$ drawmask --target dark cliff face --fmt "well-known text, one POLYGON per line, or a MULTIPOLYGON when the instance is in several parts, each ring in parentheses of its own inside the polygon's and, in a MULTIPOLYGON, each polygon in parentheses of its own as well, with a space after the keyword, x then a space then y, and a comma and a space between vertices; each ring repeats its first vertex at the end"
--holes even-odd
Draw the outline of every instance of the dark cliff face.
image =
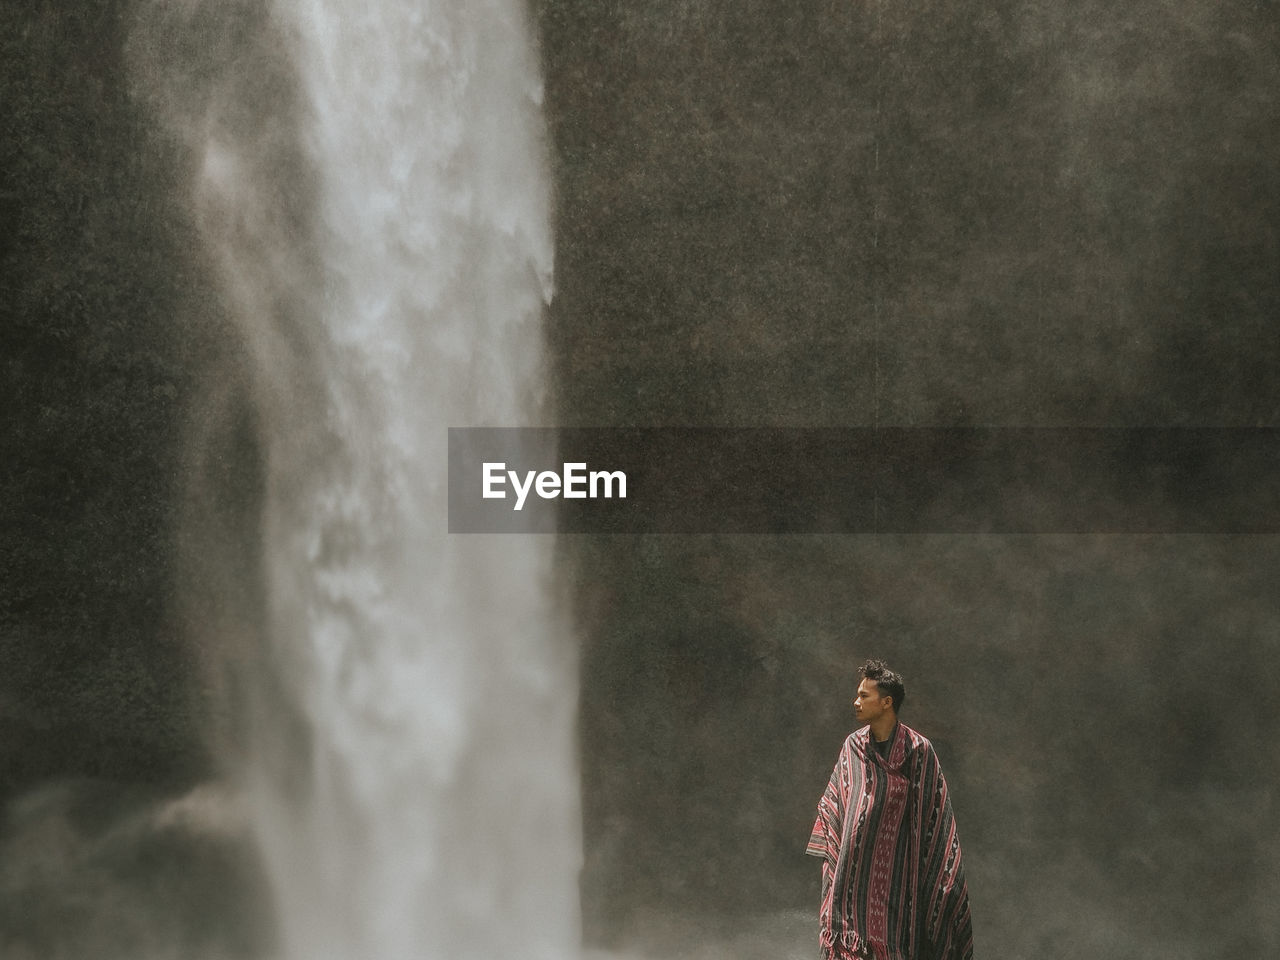
POLYGON ((177 203, 175 158, 160 151, 150 123, 130 101, 122 54, 127 18, 122 4, 4 6, 2 75, 7 129, 2 144, 4 359, 3 483, 5 664, 2 701, 9 711, 0 777, 6 796, 47 777, 66 775, 165 781, 192 777, 200 767, 198 725, 189 708, 185 655, 167 618, 181 414, 194 372, 191 331, 177 322, 187 300, 197 300, 191 232, 177 203))
MULTIPOLYGON (((1275 81, 1280 62, 1276 23, 1269 6, 982 4, 546 3, 538 4, 559 192, 557 288, 550 329, 564 422, 581 424, 1226 426, 1276 423, 1278 279, 1275 81)), ((590 935, 615 941, 636 904, 758 911, 780 903, 810 908, 816 879, 801 851, 815 802, 850 717, 855 665, 870 654, 898 663, 914 683, 906 719, 935 739, 951 778, 970 865, 979 946, 996 957, 1035 953, 1087 915, 1090 947, 1141 957, 1187 943, 1246 958, 1274 936, 1245 904, 1276 852, 1263 838, 1272 800, 1254 771, 1278 722, 1262 683, 1274 659, 1276 545, 1264 537, 576 538, 565 546, 576 578, 584 644, 583 729, 587 857, 583 891, 590 935), (1207 710, 1188 702, 1205 684, 1228 693, 1207 710), (1230 877, 1213 866, 1215 851, 1230 851, 1230 877)))
MULTIPOLYGON (((219 357, 231 351, 184 202, 183 157, 132 95, 125 57, 132 6, 110 3, 5 4, 0 11, 0 93, 5 127, 0 142, 0 407, 0 657, 0 851, 4 893, 0 900, 0 952, 14 956, 138 957, 173 952, 214 957, 257 956, 270 941, 269 903, 240 827, 217 794, 171 805, 214 771, 208 731, 216 719, 199 650, 178 617, 176 528, 183 510, 184 468, 193 429, 189 418, 211 370, 228 367, 219 357)), ((250 558, 256 488, 252 435, 222 441, 210 481, 226 492, 224 520, 245 541, 239 555, 250 558)))
MULTIPOLYGON (((557 291, 548 326, 560 420, 567 424, 1275 425, 1277 418, 1277 239, 1280 40, 1269 4, 1019 5, 633 2, 537 2, 557 196, 557 291)), ((1171 946, 1228 957, 1257 957, 1278 938, 1263 906, 1273 895, 1276 714, 1264 680, 1275 666, 1277 545, 1266 537, 939 537, 577 538, 562 545, 581 631, 585 921, 592 939, 609 940, 643 909, 750 912, 811 905, 813 865, 801 856, 815 801, 846 731, 856 663, 884 655, 910 680, 907 720, 933 739, 951 780, 983 952, 1010 957, 1049 953, 1086 917, 1088 949, 1141 958, 1171 946)), ((123 61, 132 5, 4 5, 0 69, 7 127, 0 143, 0 259, 3 264, 3 554, 0 793, 25 800, 9 832, 72 803, 53 782, 137 810, 212 773, 207 732, 221 723, 190 639, 216 636, 178 616, 176 538, 182 525, 190 443, 213 370, 235 369, 236 356, 185 205, 184 157, 132 94, 123 61)), ((259 475, 251 403, 232 398, 197 470, 213 494, 219 550, 246 560, 229 619, 251 630, 257 601, 252 575, 259 475)), ((175 841, 164 857, 215 861, 175 841)))
POLYGON ((1276 25, 1268 7, 1242 3, 1206 9, 1198 3, 1078 6, 1068 13, 1048 3, 943 4, 709 4, 542 3, 540 13, 560 186, 560 295, 553 316, 568 418, 589 423, 1204 424, 1272 422, 1280 396, 1267 368, 1277 349, 1263 331, 1276 306, 1274 222, 1279 203, 1269 154, 1275 138, 1276 25))

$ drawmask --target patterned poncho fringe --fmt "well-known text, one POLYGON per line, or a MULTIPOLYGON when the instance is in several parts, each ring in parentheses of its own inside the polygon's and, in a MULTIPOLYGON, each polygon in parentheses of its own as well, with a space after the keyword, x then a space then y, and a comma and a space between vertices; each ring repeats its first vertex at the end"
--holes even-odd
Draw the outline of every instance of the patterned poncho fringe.
POLYGON ((886 758, 881 757, 871 742, 869 727, 860 728, 847 738, 823 796, 806 852, 824 859, 820 920, 823 957, 839 960, 973 960, 973 937, 960 847, 946 782, 930 741, 899 722, 886 758))

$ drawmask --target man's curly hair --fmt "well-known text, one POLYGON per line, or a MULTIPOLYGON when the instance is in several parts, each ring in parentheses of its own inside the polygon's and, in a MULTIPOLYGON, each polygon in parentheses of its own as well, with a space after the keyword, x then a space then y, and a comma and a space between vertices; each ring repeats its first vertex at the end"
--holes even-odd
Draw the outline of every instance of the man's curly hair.
POLYGON ((875 659, 869 659, 861 669, 861 677, 875 682, 881 694, 892 698, 895 713, 901 712, 905 699, 905 689, 903 677, 891 669, 883 660, 875 659))

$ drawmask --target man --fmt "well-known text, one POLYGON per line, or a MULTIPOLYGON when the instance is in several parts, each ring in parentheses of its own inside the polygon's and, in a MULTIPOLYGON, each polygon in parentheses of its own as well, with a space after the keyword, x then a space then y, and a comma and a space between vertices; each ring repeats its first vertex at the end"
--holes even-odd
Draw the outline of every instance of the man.
POLYGON ((926 738, 897 720, 906 694, 902 678, 879 660, 869 660, 863 668, 854 705, 857 719, 864 724, 847 738, 822 798, 806 853, 823 859, 820 923, 823 958, 833 960, 972 960, 973 949, 968 897, 957 833, 946 783, 932 745, 926 738))

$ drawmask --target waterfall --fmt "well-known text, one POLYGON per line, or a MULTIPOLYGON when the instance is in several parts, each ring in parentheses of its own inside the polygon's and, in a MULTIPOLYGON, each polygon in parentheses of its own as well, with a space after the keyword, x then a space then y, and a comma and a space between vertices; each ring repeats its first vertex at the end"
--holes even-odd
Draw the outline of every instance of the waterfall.
POLYGON ((520 0, 370 0, 281 0, 270 8, 235 0, 219 4, 153 4, 133 44, 139 82, 156 82, 155 106, 192 155, 196 221, 251 367, 253 400, 265 465, 260 554, 265 578, 264 675, 249 678, 255 694, 239 767, 253 829, 273 891, 282 957, 291 960, 563 958, 579 950, 577 874, 581 858, 575 749, 576 661, 553 576, 550 538, 450 536, 445 531, 447 426, 539 424, 543 402, 542 313, 551 291, 550 214, 536 51, 520 0))

